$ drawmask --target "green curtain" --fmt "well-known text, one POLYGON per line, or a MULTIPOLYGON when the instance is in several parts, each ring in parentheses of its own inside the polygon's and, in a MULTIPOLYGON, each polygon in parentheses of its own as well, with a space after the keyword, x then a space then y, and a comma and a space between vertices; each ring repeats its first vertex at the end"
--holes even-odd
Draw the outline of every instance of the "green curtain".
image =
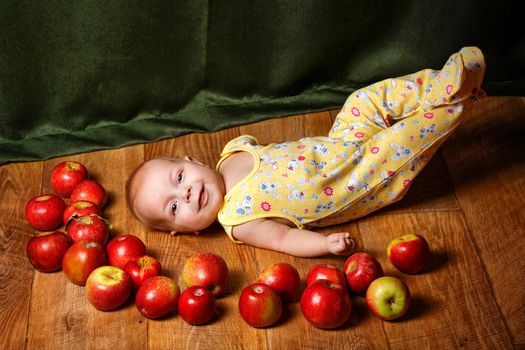
POLYGON ((357 89, 384 78, 402 75, 424 68, 439 68, 450 55, 464 46, 479 46, 485 54, 488 66, 484 87, 490 95, 525 95, 525 30, 520 25, 522 14, 513 3, 505 1, 356 1, 284 1, 217 1, 213 0, 161 1, 106 0, 102 1, 21 1, 5 0, 0 3, 0 163, 44 159, 56 156, 158 140, 190 132, 205 132, 268 118, 340 107, 348 95, 357 89))

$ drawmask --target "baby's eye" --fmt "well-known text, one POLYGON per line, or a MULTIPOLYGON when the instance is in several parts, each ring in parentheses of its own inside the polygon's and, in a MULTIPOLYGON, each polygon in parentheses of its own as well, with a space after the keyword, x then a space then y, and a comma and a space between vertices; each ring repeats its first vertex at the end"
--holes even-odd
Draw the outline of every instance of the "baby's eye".
POLYGON ((177 182, 180 184, 182 182, 183 178, 182 172, 180 172, 177 176, 177 182))
POLYGON ((172 203, 171 207, 171 211, 174 216, 176 212, 178 207, 177 201, 176 201, 172 203))

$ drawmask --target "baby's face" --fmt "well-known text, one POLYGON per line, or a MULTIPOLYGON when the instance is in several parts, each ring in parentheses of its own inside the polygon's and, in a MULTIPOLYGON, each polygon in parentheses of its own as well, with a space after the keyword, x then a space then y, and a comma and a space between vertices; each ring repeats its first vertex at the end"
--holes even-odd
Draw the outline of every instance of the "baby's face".
POLYGON ((132 205, 139 219, 158 227, 162 227, 174 232, 192 232, 201 230, 211 225, 214 221, 225 194, 224 181, 218 172, 192 160, 168 159, 155 159, 144 164, 138 175, 138 188, 135 196, 132 205))

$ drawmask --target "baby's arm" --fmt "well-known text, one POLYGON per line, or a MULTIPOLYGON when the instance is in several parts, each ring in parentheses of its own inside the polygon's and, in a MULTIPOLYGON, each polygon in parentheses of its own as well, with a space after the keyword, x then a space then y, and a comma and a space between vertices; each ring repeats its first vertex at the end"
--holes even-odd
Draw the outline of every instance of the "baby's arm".
POLYGON ((302 229, 293 228, 270 219, 257 219, 234 227, 233 232, 235 238, 247 244, 258 247, 282 252, 299 257, 312 257, 321 256, 329 254, 342 255, 347 255, 351 253, 355 243, 348 232, 333 233, 327 236, 320 233, 302 229))

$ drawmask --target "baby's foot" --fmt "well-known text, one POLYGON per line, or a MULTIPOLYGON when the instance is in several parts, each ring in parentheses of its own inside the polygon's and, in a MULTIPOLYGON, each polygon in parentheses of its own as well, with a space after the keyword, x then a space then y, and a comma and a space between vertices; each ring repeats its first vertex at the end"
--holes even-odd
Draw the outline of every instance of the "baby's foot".
POLYGON ((335 255, 349 255, 352 251, 355 246, 355 241, 348 232, 342 232, 340 233, 336 233, 330 234, 327 238, 328 242, 327 243, 329 252, 335 255))

